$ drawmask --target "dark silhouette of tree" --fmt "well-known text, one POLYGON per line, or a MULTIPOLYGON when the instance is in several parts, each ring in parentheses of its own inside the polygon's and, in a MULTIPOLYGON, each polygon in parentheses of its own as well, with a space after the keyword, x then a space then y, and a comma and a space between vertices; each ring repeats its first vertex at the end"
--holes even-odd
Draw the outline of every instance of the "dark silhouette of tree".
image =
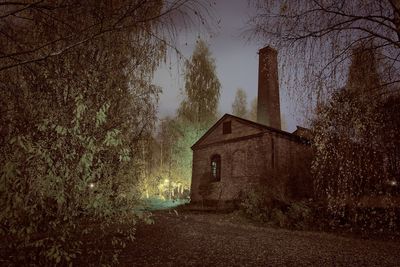
MULTIPOLYGON (((315 156, 312 169, 315 176, 315 192, 318 197, 326 200, 330 209, 339 217, 345 217, 346 207, 366 206, 364 199, 387 197, 389 201, 385 208, 390 209, 392 204, 390 196, 399 192, 397 175, 398 171, 394 171, 400 163, 399 156, 399 120, 393 117, 398 117, 398 104, 394 103, 399 100, 399 94, 377 94, 376 89, 381 83, 378 67, 373 50, 365 50, 366 44, 362 44, 353 50, 353 54, 346 86, 333 94, 330 100, 318 107, 316 117, 313 123, 313 143, 315 151, 315 156)), ((374 218, 364 221, 362 225, 376 225, 377 220, 387 223, 395 219, 395 213, 386 212, 374 218)), ((395 227, 392 223, 385 227, 395 227)), ((372 203, 369 208, 375 208, 372 203)))
POLYGON ((378 72, 378 63, 376 57, 376 52, 374 52, 373 45, 369 44, 363 43, 353 49, 352 52, 351 63, 349 67, 349 71, 348 78, 346 86, 347 89, 360 93, 366 94, 370 94, 373 92, 365 92, 368 90, 375 90, 381 86, 382 82, 380 76, 378 72))
POLYGON ((182 24, 182 18, 186 18, 196 10, 192 20, 184 19, 186 24, 197 19, 203 24, 207 24, 206 18, 201 14, 205 7, 192 0, 157 1, 141 0, 122 0, 112 1, 112 5, 106 4, 102 1, 76 1, 72 0, 64 1, 5 1, 0 4, 0 21, 2 25, 0 33, 0 50, 1 54, 0 61, 0 71, 19 66, 23 66, 33 63, 41 63, 48 59, 60 56, 72 50, 79 49, 100 38, 115 32, 127 32, 142 31, 153 37, 164 41, 166 46, 173 46, 173 41, 168 34, 174 33, 174 28, 178 18, 182 24))
POLYGON ((276 46, 280 51, 280 68, 284 67, 303 70, 301 72, 287 73, 283 78, 291 92, 295 92, 308 99, 313 95, 319 99, 323 99, 338 88, 343 87, 343 81, 346 81, 347 69, 353 49, 365 41, 370 42, 375 45, 363 48, 378 55, 377 61, 386 63, 380 63, 381 73, 384 73, 381 86, 389 86, 398 91, 400 80, 399 66, 400 62, 400 0, 390 0, 380 1, 376 0, 338 1, 280 1, 268 0, 266 1, 257 1, 255 5, 258 9, 258 14, 251 19, 252 32, 256 37, 269 42, 276 46))

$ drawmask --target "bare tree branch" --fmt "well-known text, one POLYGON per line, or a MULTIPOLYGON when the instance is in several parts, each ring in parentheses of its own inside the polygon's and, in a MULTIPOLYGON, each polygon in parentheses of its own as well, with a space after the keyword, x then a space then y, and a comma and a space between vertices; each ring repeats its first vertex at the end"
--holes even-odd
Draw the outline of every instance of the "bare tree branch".
MULTIPOLYGON (((29 9, 37 14, 42 14, 46 20, 60 27, 67 27, 69 30, 58 36, 49 40, 43 40, 43 42, 29 44, 13 38, 11 40, 17 45, 9 51, 0 48, 0 71, 32 63, 35 63, 46 60, 52 57, 58 56, 90 41, 112 32, 126 30, 128 31, 137 29, 146 30, 149 34, 150 28, 144 25, 151 23, 160 23, 169 16, 187 6, 189 9, 192 0, 176 0, 172 1, 160 12, 155 15, 150 14, 152 6, 152 1, 147 0, 129 1, 127 6, 120 10, 116 10, 115 13, 105 17, 99 17, 90 24, 82 27, 79 23, 74 25, 57 15, 60 12, 64 12, 64 9, 68 8, 73 10, 73 7, 66 4, 62 6, 53 6, 45 4, 43 0, 29 4, 24 4, 16 2, 4 2, 1 4, 9 6, 16 5, 22 7, 5 15, 1 19, 6 23, 17 23, 19 22, 6 17, 10 15, 14 15, 19 12, 25 12, 29 9), (54 13, 55 9, 58 12, 54 13)), ((10 35, 5 30, 0 28, 0 33, 10 38, 10 35)), ((151 33, 152 37, 159 36, 155 33, 151 33)), ((201 13, 197 13, 200 18, 201 13)), ((50 25, 43 27, 52 27, 50 25)), ((31 26, 36 27, 36 25, 31 26)))
POLYGON ((252 34, 278 48, 281 52, 281 66, 289 66, 300 71, 290 75, 283 73, 282 77, 289 91, 298 92, 304 88, 312 94, 320 95, 320 90, 331 91, 343 87, 346 78, 349 61, 354 48, 359 44, 365 41, 372 42, 374 50, 380 55, 380 59, 388 67, 383 74, 386 84, 395 85, 398 79, 400 68, 398 57, 400 53, 400 2, 396 0, 387 0, 383 1, 373 0, 341 1, 303 0, 282 2, 274 0, 261 0, 256 2, 259 13, 250 20, 253 30, 252 34))

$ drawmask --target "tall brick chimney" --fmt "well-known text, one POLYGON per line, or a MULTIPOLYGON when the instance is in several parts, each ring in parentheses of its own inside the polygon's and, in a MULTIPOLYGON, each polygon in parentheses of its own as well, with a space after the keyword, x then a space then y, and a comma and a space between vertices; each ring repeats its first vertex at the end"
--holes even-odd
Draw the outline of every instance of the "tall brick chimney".
POLYGON ((258 92, 257 115, 257 122, 277 129, 281 129, 280 103, 279 94, 278 72, 277 59, 277 51, 269 46, 267 46, 259 50, 259 67, 258 92))

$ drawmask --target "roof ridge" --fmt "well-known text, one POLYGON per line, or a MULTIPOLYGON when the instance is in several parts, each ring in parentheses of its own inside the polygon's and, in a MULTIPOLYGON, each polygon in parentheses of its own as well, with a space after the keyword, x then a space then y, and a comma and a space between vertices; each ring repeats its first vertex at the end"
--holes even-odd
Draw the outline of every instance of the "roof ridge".
POLYGON ((303 138, 293 133, 287 132, 280 129, 275 128, 268 126, 246 119, 236 116, 231 114, 225 113, 218 121, 214 123, 214 125, 209 128, 191 147, 192 149, 196 146, 210 134, 224 118, 228 117, 232 117, 238 120, 243 122, 257 127, 266 130, 282 134, 283 135, 293 138, 305 141, 307 141, 303 138))

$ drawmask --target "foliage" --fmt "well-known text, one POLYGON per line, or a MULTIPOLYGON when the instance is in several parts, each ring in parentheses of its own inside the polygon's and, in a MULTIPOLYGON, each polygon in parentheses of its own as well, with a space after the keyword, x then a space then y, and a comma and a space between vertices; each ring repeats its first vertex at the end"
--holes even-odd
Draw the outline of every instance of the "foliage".
POLYGON ((247 98, 246 94, 244 90, 240 88, 238 88, 236 92, 235 99, 232 105, 232 114, 239 117, 243 118, 247 118, 248 117, 247 104, 247 98))
POLYGON ((314 220, 314 210, 310 202, 303 201, 293 202, 283 200, 274 196, 274 193, 265 186, 262 187, 250 188, 244 192, 241 198, 240 207, 246 216, 252 220, 263 223, 266 223, 281 227, 295 229, 307 229, 313 226, 314 220))
POLYGON ((190 59, 185 65, 185 84, 184 97, 177 112, 177 117, 175 121, 174 128, 177 138, 174 142, 174 146, 172 156, 173 163, 177 175, 185 179, 187 184, 190 181, 192 172, 192 154, 191 147, 208 129, 216 120, 221 86, 215 71, 215 63, 207 44, 202 40, 198 40, 197 44, 190 59))
MULTIPOLYGON (((176 33, 175 23, 188 25, 189 11, 191 16, 190 22, 208 26, 207 17, 202 13, 208 11, 208 7, 191 0, 179 0, 169 1, 157 0, 153 1, 147 0, 116 0, 111 2, 94 0, 82 1, 69 0, 59 1, 44 0, 26 3, 19 1, 7 1, 1 3, 0 19, 2 26, 2 35, 0 39, 1 44, 0 48, 2 56, 0 60, 0 71, 20 66, 28 67, 37 64, 41 64, 52 58, 62 57, 72 51, 83 48, 91 43, 111 34, 144 31, 165 45, 173 42, 173 38, 176 33)), ((123 34, 113 40, 119 46, 127 36, 134 43, 144 41, 143 36, 137 35, 123 34)), ((146 55, 140 50, 135 50, 136 58, 146 55)), ((142 61, 135 61, 135 65, 141 65, 142 61)), ((127 63, 121 60, 121 64, 127 63)))
MULTIPOLYGON (((398 105, 394 99, 399 99, 398 95, 386 88, 381 88, 378 95, 375 89, 379 88, 380 82, 374 54, 367 53, 363 49, 355 50, 347 84, 347 87, 333 94, 331 100, 319 108, 313 125, 315 157, 312 168, 315 178, 315 191, 318 198, 326 201, 334 221, 342 218, 349 219, 346 210, 355 208, 361 216, 364 209, 367 214, 369 209, 382 208, 389 210, 395 206, 395 200, 399 192, 398 183, 398 171, 393 172, 393 166, 399 166, 399 120, 395 114, 398 113, 398 105), (360 209, 356 207, 366 207, 360 209)), ((388 217, 396 215, 391 212, 383 212, 378 220, 385 221, 393 221, 388 217)))
POLYGON ((267 203, 267 199, 268 197, 265 190, 259 189, 248 189, 241 197, 240 207, 246 215, 255 220, 263 222, 267 221, 269 217, 269 211, 267 203))
POLYGON ((152 155, 161 155, 154 164, 148 176, 143 177, 143 184, 149 193, 146 197, 150 196, 167 197, 185 197, 190 188, 192 171, 192 154, 191 147, 201 136, 205 132, 198 129, 198 128, 187 122, 180 121, 176 119, 166 118, 161 122, 159 133, 155 141, 158 145, 153 148, 152 155))
POLYGON ((190 183, 192 172, 192 153, 191 146, 205 133, 206 129, 198 129, 196 126, 189 123, 179 122, 177 126, 179 128, 179 132, 183 133, 174 143, 173 153, 172 157, 173 163, 177 168, 176 169, 178 175, 185 178, 187 183, 191 184, 190 183))
MULTIPOLYGON (((99 254, 101 262, 113 262, 94 244, 84 240, 96 230, 97 242, 104 242, 107 234, 123 232, 125 236, 116 235, 111 238, 113 249, 121 249, 127 240, 133 240, 135 219, 132 206, 136 203, 137 195, 134 186, 134 176, 127 174, 131 155, 122 142, 121 131, 114 129, 104 131, 102 136, 95 136, 82 126, 88 107, 80 94, 75 99, 74 117, 69 127, 58 125, 46 119, 37 125, 37 133, 14 136, 4 149, 8 151, 1 173, 1 200, 5 209, 1 213, 2 238, 6 238, 11 258, 7 259, 16 264, 31 263, 68 265, 82 254, 99 254), (119 162, 120 168, 114 177, 109 175, 109 165, 104 155, 105 151, 115 157, 114 163, 119 162), (41 139, 36 139, 34 134, 41 135, 41 139), (84 251, 85 246, 94 250, 84 251), (101 221, 101 229, 95 228, 101 221)), ((97 113, 92 122, 93 128, 104 129, 109 105, 105 104, 97 113)))
POLYGON ((255 97, 251 102, 250 106, 249 115, 249 120, 254 121, 256 122, 257 120, 257 97, 255 97))
POLYGON ((310 227, 315 221, 314 217, 315 215, 315 211, 312 206, 310 202, 304 201, 300 201, 298 202, 294 202, 290 205, 286 214, 289 219, 292 228, 297 229, 306 229, 310 227))
POLYGON ((184 97, 177 112, 177 116, 174 118, 167 117, 161 120, 158 134, 155 139, 157 144, 152 152, 153 155, 161 155, 152 169, 149 176, 143 178, 143 184, 145 188, 152 188, 146 190, 160 196, 166 195, 170 197, 175 194, 175 191, 180 191, 180 196, 184 198, 183 192, 189 191, 192 172, 192 154, 191 147, 206 131, 216 119, 220 92, 220 84, 215 72, 215 64, 208 47, 202 40, 199 40, 191 58, 185 65, 185 90, 182 92, 184 97))
POLYGON ((167 14, 183 5, 171 6, 163 1, 125 1, 103 1, 40 1, 24 6, 15 2, 8 2, 0 5, 10 5, 2 11, 2 22, 0 74, 0 195, 2 209, 0 216, 2 249, 6 263, 18 265, 68 265, 75 261, 82 263, 87 260, 95 264, 110 264, 116 262, 119 250, 133 238, 135 221, 144 215, 134 208, 140 196, 138 184, 143 174, 142 141, 149 138, 154 128, 157 102, 160 89, 152 84, 152 77, 156 68, 165 57, 167 43, 159 27, 169 24, 161 19, 167 14))
POLYGON ((178 116, 180 120, 187 121, 193 125, 195 125, 200 129, 205 129, 216 120, 221 86, 216 74, 216 69, 214 60, 211 56, 211 53, 206 43, 202 40, 198 40, 198 41, 191 57, 185 64, 185 88, 183 92, 184 99, 182 101, 178 110, 178 116))

